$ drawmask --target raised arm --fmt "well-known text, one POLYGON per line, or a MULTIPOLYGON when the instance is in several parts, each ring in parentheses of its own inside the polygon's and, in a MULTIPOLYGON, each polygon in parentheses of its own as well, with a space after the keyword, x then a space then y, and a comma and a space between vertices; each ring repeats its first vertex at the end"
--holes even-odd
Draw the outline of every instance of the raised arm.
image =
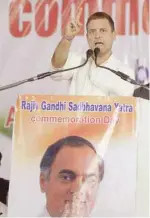
POLYGON ((51 63, 54 68, 62 68, 65 64, 68 58, 68 56, 70 48, 72 41, 76 35, 80 32, 82 24, 80 23, 80 19, 82 11, 82 8, 80 8, 77 14, 76 19, 68 23, 65 29, 64 35, 56 48, 51 60, 51 63))

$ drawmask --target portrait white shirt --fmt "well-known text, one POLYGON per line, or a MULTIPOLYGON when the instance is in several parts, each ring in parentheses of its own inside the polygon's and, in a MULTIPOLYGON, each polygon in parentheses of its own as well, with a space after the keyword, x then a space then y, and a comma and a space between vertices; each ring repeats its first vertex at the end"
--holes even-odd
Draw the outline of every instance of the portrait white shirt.
MULTIPOLYGON (((88 62, 85 66, 75 70, 58 73, 51 76, 52 79, 57 80, 70 80, 69 95, 83 95, 104 96, 132 96, 134 91, 134 85, 131 84, 125 81, 118 76, 114 74, 110 71, 102 68, 96 67, 94 60, 91 57, 88 62)), ((120 71, 126 74, 131 78, 134 79, 135 77, 134 71, 124 64, 119 60, 112 55, 111 55, 107 61, 101 65, 112 69, 118 71, 120 71)), ((84 62, 85 61, 85 57, 83 57, 79 54, 71 52, 70 52, 67 60, 63 68, 61 69, 65 69, 77 66, 84 62)), ((51 63, 51 70, 55 70, 51 63)))
MULTIPOLYGON (((51 217, 48 212, 45 206, 43 209, 43 211, 36 217, 51 217)), ((90 215, 89 217, 91 217, 90 215)))

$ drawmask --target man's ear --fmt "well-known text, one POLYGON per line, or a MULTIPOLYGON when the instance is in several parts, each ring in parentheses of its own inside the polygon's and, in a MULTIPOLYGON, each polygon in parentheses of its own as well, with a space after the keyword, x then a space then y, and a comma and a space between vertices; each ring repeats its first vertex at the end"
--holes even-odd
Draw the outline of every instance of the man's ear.
POLYGON ((41 172, 40 175, 40 182, 39 180, 40 184, 41 192, 45 193, 44 192, 46 191, 47 181, 44 174, 41 172))
POLYGON ((116 31, 114 29, 113 35, 113 39, 116 40, 116 31))

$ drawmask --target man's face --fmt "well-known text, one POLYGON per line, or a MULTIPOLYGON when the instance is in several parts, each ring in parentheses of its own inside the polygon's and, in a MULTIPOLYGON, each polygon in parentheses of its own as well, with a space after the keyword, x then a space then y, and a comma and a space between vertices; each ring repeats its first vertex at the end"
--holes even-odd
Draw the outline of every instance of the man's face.
POLYGON ((111 51, 113 42, 114 41, 116 36, 115 32, 112 31, 110 24, 107 19, 103 18, 105 19, 100 19, 92 20, 90 21, 87 27, 87 38, 90 49, 94 50, 97 46, 100 50, 100 55, 106 54, 107 53, 111 51))
POLYGON ((94 205, 95 200, 99 182, 99 166, 97 162, 95 167, 91 167, 91 163, 96 156, 95 152, 89 147, 85 146, 78 148, 74 147, 64 146, 57 154, 52 166, 49 179, 47 181, 41 173, 40 180, 41 188, 44 193, 45 191, 47 202, 47 208, 50 215, 54 217, 67 216, 78 216, 82 216, 80 215, 88 216, 92 209, 94 205), (78 202, 79 205, 74 205, 78 202))

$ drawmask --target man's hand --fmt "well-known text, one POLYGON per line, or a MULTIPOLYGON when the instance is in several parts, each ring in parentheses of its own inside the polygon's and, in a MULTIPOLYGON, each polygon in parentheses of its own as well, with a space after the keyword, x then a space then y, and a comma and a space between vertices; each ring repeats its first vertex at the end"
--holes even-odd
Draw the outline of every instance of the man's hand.
POLYGON ((73 39, 80 31, 82 26, 82 22, 81 24, 80 20, 82 12, 83 9, 81 7, 78 12, 75 20, 73 20, 67 24, 67 27, 66 25, 64 36, 68 37, 73 39))
MULTIPOLYGON (((72 41, 76 35, 80 32, 82 24, 80 23, 80 19, 82 12, 82 8, 80 8, 78 12, 75 20, 68 23, 65 29, 64 35, 61 40, 59 44, 57 46, 53 55, 52 60, 51 58, 51 63, 54 68, 62 68, 65 64, 68 58, 70 48, 72 41)), ((69 79, 71 79, 73 75, 73 74, 71 71, 69 79)))
POLYGON ((69 217, 80 217, 80 218, 84 217, 88 217, 91 211, 89 210, 91 210, 90 205, 90 201, 87 200, 87 197, 84 189, 88 189, 87 184, 83 184, 82 191, 77 192, 73 194, 73 197, 72 202, 70 202, 66 203, 63 214, 62 213, 62 217, 66 218, 69 217))

